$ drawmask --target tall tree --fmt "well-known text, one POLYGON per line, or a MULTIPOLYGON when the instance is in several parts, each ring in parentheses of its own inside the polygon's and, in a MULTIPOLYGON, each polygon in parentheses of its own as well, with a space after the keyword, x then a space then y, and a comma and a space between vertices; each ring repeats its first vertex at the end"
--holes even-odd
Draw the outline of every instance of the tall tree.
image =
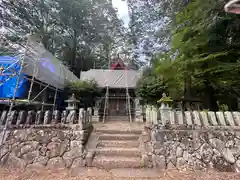
MULTIPOLYGON (((184 4, 178 9, 174 10, 175 14, 171 18, 171 24, 172 30, 169 36, 171 40, 170 49, 170 54, 161 52, 160 56, 156 56, 151 62, 152 66, 151 71, 154 75, 162 78, 163 87, 172 95, 197 97, 205 101, 205 108, 208 108, 212 110, 217 110, 221 104, 227 104, 230 109, 235 110, 237 109, 237 100, 240 96, 239 76, 238 76, 240 69, 239 54, 238 50, 240 41, 239 31, 240 25, 239 16, 231 14, 227 14, 222 10, 226 1, 213 1, 215 0, 205 1, 196 0, 194 1, 189 1, 184 4), (181 93, 174 92, 174 89, 180 90, 181 93)), ((155 84, 159 84, 157 79, 155 84)), ((168 13, 168 8, 166 8, 166 12, 168 13)), ((179 1, 175 0, 175 4, 179 1)))
POLYGON ((55 9, 56 5, 55 1, 47 0, 33 0, 29 1, 19 0, 2 0, 0 7, 2 11, 1 18, 5 27, 10 29, 15 32, 19 36, 23 36, 31 32, 38 33, 42 38, 42 42, 46 48, 52 52, 54 51, 53 49, 54 27, 58 19, 58 15, 55 9))
MULTIPOLYGON (((238 30, 240 26, 239 20, 240 16, 226 14, 222 9, 224 5, 224 1, 210 1, 204 2, 197 0, 198 1, 193 1, 188 4, 183 11, 177 14, 175 29, 173 39, 173 50, 176 50, 178 54, 178 60, 182 63, 185 76, 185 88, 188 92, 192 90, 192 94, 199 95, 203 95, 209 108, 215 110, 217 109, 217 99, 223 99, 228 93, 228 97, 232 100, 239 96, 239 86, 237 82, 239 81, 239 76, 238 76, 240 64, 239 63, 239 55, 238 51, 240 39, 239 40, 238 30)), ((225 103, 230 103, 225 99, 225 103)))
POLYGON ((66 63, 78 76, 80 69, 88 69, 92 67, 94 63, 93 62, 101 60, 105 65, 108 61, 104 51, 109 51, 106 53, 110 56, 113 50, 112 46, 116 46, 118 39, 124 34, 122 21, 118 19, 116 12, 109 1, 105 0, 95 0, 91 1, 83 0, 58 0, 54 1, 50 0, 35 0, 31 1, 17 0, 3 0, 0 6, 2 11, 1 16, 2 22, 7 29, 10 29, 19 36, 25 35, 27 33, 31 32, 39 34, 42 38, 42 42, 46 48, 60 59, 66 62, 66 63))
POLYGON ((156 0, 128 0, 128 4, 130 12, 130 21, 129 25, 131 32, 131 38, 135 47, 136 51, 138 55, 145 56, 147 60, 150 60, 156 53, 168 51, 170 47, 171 33, 172 27, 172 23, 175 22, 175 13, 179 11, 179 10, 183 8, 186 2, 183 0, 160 0, 162 1, 156 0))

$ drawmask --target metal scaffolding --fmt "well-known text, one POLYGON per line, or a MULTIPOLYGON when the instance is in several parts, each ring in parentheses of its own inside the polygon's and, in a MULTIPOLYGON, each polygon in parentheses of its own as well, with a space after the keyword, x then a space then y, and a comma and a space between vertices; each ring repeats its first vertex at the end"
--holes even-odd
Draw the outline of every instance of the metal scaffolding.
MULTIPOLYGON (((24 105, 37 105, 42 107, 47 106, 55 110, 57 97, 58 93, 63 90, 66 83, 75 81, 80 80, 70 71, 58 60, 48 51, 44 47, 39 41, 39 37, 36 35, 28 35, 11 45, 21 47, 13 53, 9 56, 4 56, 5 60, 8 65, 7 67, 4 67, 4 62, 0 62, 0 76, 5 79, 0 83, 0 87, 9 82, 11 79, 16 78, 15 86, 11 97, 7 98, 1 98, 0 103, 9 106, 8 117, 15 106, 26 104, 24 105), (20 83, 23 79, 29 82, 30 86, 26 91, 28 91, 26 98, 22 99, 15 96, 20 88, 20 83), (51 90, 52 92, 53 100, 50 102, 45 102, 43 98, 40 99, 43 101, 37 101, 38 98, 45 92, 51 90), (35 92, 34 85, 40 85, 39 91, 35 92), (13 67, 17 65, 19 68, 19 70, 13 67), (33 91, 35 93, 33 96, 33 91)), ((9 122, 6 122, 4 126, 1 144, 3 143, 7 128, 9 122)), ((1 46, 5 46, 2 43, 1 46)), ((10 48, 8 46, 7 50, 10 48)))
POLYGON ((131 99, 129 92, 128 85, 127 80, 128 82, 128 72, 129 71, 125 70, 125 77, 124 75, 125 79, 125 83, 126 95, 126 104, 127 108, 126 109, 128 110, 128 114, 130 122, 132 122, 132 118, 131 105, 130 99, 131 99))

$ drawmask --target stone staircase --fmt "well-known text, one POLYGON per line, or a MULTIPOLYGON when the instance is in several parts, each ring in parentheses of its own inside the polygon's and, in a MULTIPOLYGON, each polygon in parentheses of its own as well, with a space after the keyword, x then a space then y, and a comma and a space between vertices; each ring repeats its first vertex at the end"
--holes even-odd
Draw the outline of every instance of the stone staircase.
POLYGON ((126 168, 139 168, 144 166, 141 159, 141 153, 140 142, 139 140, 141 136, 142 131, 142 127, 135 123, 131 124, 127 122, 123 123, 120 124, 116 122, 114 123, 98 125, 94 126, 94 131, 93 133, 96 138, 96 147, 94 151, 93 160, 91 164, 92 167, 105 168, 103 169, 126 168), (124 128, 123 124, 125 124, 124 128), (134 128, 134 124, 136 125, 134 128))

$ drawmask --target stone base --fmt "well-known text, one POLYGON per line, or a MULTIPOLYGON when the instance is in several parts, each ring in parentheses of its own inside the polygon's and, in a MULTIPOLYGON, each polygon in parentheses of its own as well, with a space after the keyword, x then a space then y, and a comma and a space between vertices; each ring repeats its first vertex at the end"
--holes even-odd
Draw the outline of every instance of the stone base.
POLYGON ((143 118, 135 118, 135 120, 133 121, 143 123, 143 118))
POLYGON ((93 158, 95 154, 95 152, 93 151, 91 151, 87 153, 86 160, 86 166, 91 167, 92 165, 93 158))
POLYGON ((98 116, 92 116, 92 122, 99 122, 100 121, 100 117, 98 116))

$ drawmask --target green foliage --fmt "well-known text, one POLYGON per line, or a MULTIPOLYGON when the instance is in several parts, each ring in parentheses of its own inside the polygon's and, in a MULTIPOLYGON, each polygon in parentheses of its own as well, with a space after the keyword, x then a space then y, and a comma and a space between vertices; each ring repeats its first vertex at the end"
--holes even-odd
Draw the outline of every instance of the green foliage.
POLYGON ((237 32, 240 27, 240 16, 226 14, 223 10, 224 2, 222 1, 202 1, 199 0, 195 1, 191 1, 176 17, 176 24, 174 28, 172 43, 172 50, 178 52, 177 61, 181 64, 181 68, 184 75, 185 91, 189 91, 193 94, 204 98, 210 109, 216 109, 217 105, 216 103, 217 99, 224 99, 226 94, 230 97, 238 97, 240 88, 239 83, 239 66, 239 53, 238 49, 240 44, 240 37, 237 32), (226 85, 232 88, 226 89, 226 85))
POLYGON ((3 37, 8 35, 5 34, 4 35, 0 35, 0 56, 8 56, 15 55, 15 52, 19 49, 15 47, 15 49, 10 42, 14 42, 17 40, 14 37, 10 36, 7 37, 9 38, 3 37))
POLYGON ((221 111, 225 111, 224 112, 229 110, 229 109, 228 105, 224 104, 221 104, 219 107, 220 112, 221 111))
POLYGON ((10 56, 14 54, 15 53, 13 53, 8 49, 5 47, 0 47, 0 56, 10 56))
POLYGON ((174 98, 182 96, 184 88, 183 81, 183 73, 181 68, 181 64, 177 61, 172 58, 173 54, 169 53, 164 53, 166 54, 160 54, 155 58, 153 63, 154 71, 157 76, 161 77, 163 82, 166 86, 167 87, 167 91, 171 97, 175 97, 174 98))
POLYGON ((95 99, 101 95, 101 92, 96 82, 94 81, 79 81, 75 82, 69 82, 65 87, 64 91, 67 96, 71 96, 74 92, 76 98, 81 101, 82 104, 87 105, 91 105, 94 103, 95 99))
POLYGON ((167 93, 172 97, 176 98, 177 97, 181 97, 183 92, 184 87, 183 86, 183 75, 181 71, 180 67, 177 62, 171 59, 171 54, 159 54, 154 58, 152 59, 152 63, 151 68, 146 68, 144 74, 143 72, 143 76, 138 85, 138 93, 145 101, 150 102, 154 104, 162 97, 163 92, 167 93))
POLYGON ((145 103, 154 104, 156 104, 158 99, 159 99, 162 97, 162 93, 166 91, 166 87, 164 83, 163 85, 163 82, 160 77, 154 76, 156 75, 150 74, 152 75, 145 76, 144 75, 142 79, 140 79, 137 85, 137 89, 136 91, 138 96, 142 98, 145 103))
MULTIPOLYGON (((230 110, 237 110, 237 100, 240 96, 240 60, 239 56, 240 38, 239 32, 240 26, 240 16, 232 14, 225 13, 223 9, 225 1, 217 1, 213 0, 207 1, 195 0, 183 5, 179 0, 165 1, 158 1, 152 0, 143 2, 139 0, 135 8, 132 19, 136 21, 138 25, 141 24, 140 29, 135 28, 135 34, 139 33, 150 32, 146 30, 161 19, 168 18, 167 22, 163 22, 159 27, 160 32, 163 27, 167 27, 171 29, 167 34, 163 33, 159 33, 159 35, 171 41, 168 51, 155 52, 151 59, 151 66, 148 70, 148 74, 144 74, 143 81, 146 85, 144 93, 149 94, 156 89, 152 88, 147 88, 147 84, 150 87, 154 85, 160 87, 165 87, 164 91, 169 93, 172 98, 181 97, 203 99, 205 109, 215 110, 223 108, 218 106, 217 101, 227 105, 230 110), (141 7, 145 7, 145 11, 151 11, 151 13, 144 13, 140 12, 141 7), (159 4, 165 5, 159 8, 159 4), (155 18, 158 14, 160 18, 155 18), (159 11, 153 11, 158 8, 159 11)), ((165 45, 164 41, 159 42, 155 41, 155 44, 165 45)), ((154 26, 155 30, 159 29, 154 26)))

